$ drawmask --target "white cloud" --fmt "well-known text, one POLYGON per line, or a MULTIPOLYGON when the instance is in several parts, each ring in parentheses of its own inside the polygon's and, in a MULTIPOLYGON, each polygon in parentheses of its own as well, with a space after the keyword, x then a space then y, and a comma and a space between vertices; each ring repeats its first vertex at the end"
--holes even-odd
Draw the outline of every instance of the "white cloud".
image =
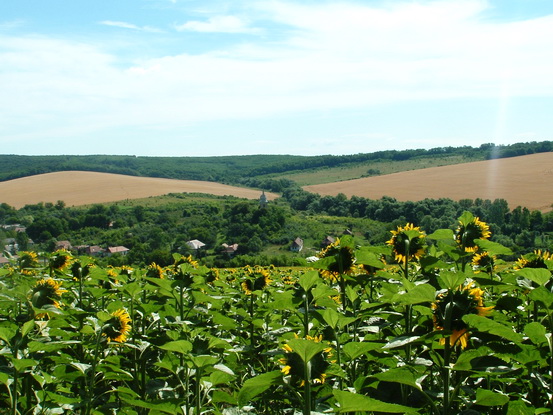
POLYGON ((259 29, 250 27, 248 26, 247 22, 240 18, 235 16, 214 16, 205 21, 189 21, 181 25, 176 26, 176 31, 185 31, 221 33, 241 33, 254 34, 259 33, 259 29))
MULTIPOLYGON (((256 3, 256 12, 279 24, 280 40, 271 39, 271 28, 264 29, 264 39, 252 38, 250 43, 204 53, 184 53, 129 63, 121 69, 122 54, 112 52, 113 44, 81 43, 68 39, 40 37, 0 37, 0 136, 54 135, 72 137, 84 132, 121 126, 178 128, 192 123, 224 119, 264 117, 279 114, 373 106, 396 102, 466 97, 497 98, 508 91, 509 96, 553 96, 553 22, 553 15, 526 21, 497 23, 482 18, 487 2, 472 0, 447 0, 426 2, 389 2, 388 8, 376 8, 363 3, 317 3, 310 6, 276 1, 256 3)), ((203 22, 189 21, 178 29, 205 32, 250 33, 254 29, 244 20, 231 16, 218 16, 203 22)), ((136 30, 145 29, 127 22, 105 21, 101 24, 136 30)))
POLYGON ((134 24, 126 22, 119 21, 103 20, 105 21, 100 21, 99 24, 121 28, 148 32, 161 32, 161 30, 153 27, 147 26, 138 26, 134 24))

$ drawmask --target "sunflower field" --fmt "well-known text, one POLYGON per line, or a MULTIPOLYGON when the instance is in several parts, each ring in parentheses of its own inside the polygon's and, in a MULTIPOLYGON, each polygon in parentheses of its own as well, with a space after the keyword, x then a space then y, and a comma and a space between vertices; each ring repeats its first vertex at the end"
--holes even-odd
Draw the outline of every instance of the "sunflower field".
POLYGON ((548 251, 535 251, 513 261, 510 249, 492 241, 488 225, 466 211, 452 227, 428 235, 413 223, 398 227, 384 246, 357 247, 347 235, 321 251, 312 268, 285 269, 254 266, 235 269, 213 269, 200 265, 194 258, 175 254, 173 266, 161 267, 154 263, 144 268, 97 266, 92 258, 74 256, 63 250, 48 254, 23 252, 0 272, 0 414, 175 414, 198 415, 366 413, 383 414, 549 414, 553 412, 553 279, 553 258, 548 251))

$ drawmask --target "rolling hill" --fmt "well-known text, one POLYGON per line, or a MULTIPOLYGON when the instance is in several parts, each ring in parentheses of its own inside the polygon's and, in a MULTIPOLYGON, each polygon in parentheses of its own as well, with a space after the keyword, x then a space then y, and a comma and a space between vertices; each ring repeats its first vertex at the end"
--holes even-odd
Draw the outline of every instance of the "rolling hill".
POLYGON ((401 201, 416 201, 428 198, 449 198, 457 201, 463 199, 505 199, 511 209, 520 206, 544 212, 551 211, 553 203, 553 153, 549 152, 516 157, 429 168, 386 175, 316 185, 304 186, 303 189, 323 195, 335 195, 342 193, 349 197, 354 195, 378 200, 383 196, 389 196, 401 201))
MULTIPOLYGON (((0 182, 0 201, 16 208, 20 208, 27 204, 35 204, 41 202, 48 202, 55 203, 60 200, 64 201, 67 206, 76 206, 163 195, 170 193, 204 193, 222 196, 226 195, 257 200, 261 194, 259 190, 231 186, 213 182, 128 176, 116 174, 78 171, 66 171, 38 175, 0 182)), ((277 194, 265 193, 269 200, 276 198, 277 194)))

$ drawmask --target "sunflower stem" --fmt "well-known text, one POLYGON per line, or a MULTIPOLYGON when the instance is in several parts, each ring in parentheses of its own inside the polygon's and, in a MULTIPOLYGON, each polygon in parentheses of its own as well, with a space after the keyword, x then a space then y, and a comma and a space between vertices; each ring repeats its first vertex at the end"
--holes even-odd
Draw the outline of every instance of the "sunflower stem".
POLYGON ((311 415, 311 395, 310 372, 310 363, 305 361, 303 365, 304 371, 303 375, 304 383, 304 406, 303 415, 311 415))
POLYGON ((95 378, 97 362, 98 362, 98 357, 100 342, 102 334, 102 330, 99 331, 96 337, 96 341, 93 355, 93 359, 92 364, 90 370, 90 374, 88 378, 87 376, 88 384, 86 390, 87 397, 86 402, 85 415, 90 415, 94 398, 93 397, 95 378))

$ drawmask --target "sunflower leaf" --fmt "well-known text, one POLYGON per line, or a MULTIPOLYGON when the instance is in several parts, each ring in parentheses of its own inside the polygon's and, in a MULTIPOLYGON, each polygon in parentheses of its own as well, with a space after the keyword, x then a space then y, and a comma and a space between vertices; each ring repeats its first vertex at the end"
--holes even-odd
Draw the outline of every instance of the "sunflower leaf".
POLYGON ((517 275, 521 276, 530 280, 541 286, 545 285, 549 281, 551 277, 551 273, 549 270, 542 268, 524 268, 517 271, 517 275))
POLYGON ((509 400, 509 396, 486 389, 478 388, 476 391, 476 400, 474 404, 482 406, 502 406, 506 404, 509 400))
POLYGON ((440 240, 444 239, 449 240, 453 240, 454 234, 452 230, 450 229, 439 229, 429 235, 427 235, 427 238, 435 240, 440 240))
POLYGON ((522 335, 514 331, 513 328, 509 327, 498 322, 485 317, 474 314, 471 314, 463 316, 463 321, 468 324, 472 328, 474 328, 480 332, 484 332, 501 337, 514 342, 515 343, 522 343, 522 335))
POLYGON ((282 375, 281 371, 271 371, 246 380, 240 390, 239 390, 237 399, 239 406, 244 406, 254 398, 272 386, 283 384, 282 375))
POLYGON ((547 339, 546 335, 547 331, 545 327, 541 323, 537 322, 531 322, 525 326, 524 331, 525 333, 533 343, 539 346, 542 344, 547 343, 547 339))
POLYGON ((189 341, 183 340, 178 340, 174 341, 171 341, 159 347, 161 349, 168 351, 176 352, 177 353, 186 354, 192 350, 192 345, 189 341))
MULTIPOLYGON (((302 275, 299 280, 299 284, 306 292, 310 290, 320 279, 320 278, 317 271, 311 271, 302 275)), ((318 262, 321 260, 317 261, 318 262)))
POLYGON ((481 249, 487 252, 491 255, 511 255, 513 254, 512 250, 498 243, 483 239, 476 239, 475 244, 481 249))
POLYGON ((287 344, 296 354, 298 354, 304 363, 308 363, 315 355, 323 351, 327 347, 325 344, 308 339, 290 339, 287 344))
POLYGON ((410 414, 414 414, 418 413, 416 409, 396 404, 387 403, 362 395, 340 390, 334 390, 333 393, 338 402, 339 406, 334 412, 338 413, 359 412, 363 413, 372 412, 393 413, 410 414))

